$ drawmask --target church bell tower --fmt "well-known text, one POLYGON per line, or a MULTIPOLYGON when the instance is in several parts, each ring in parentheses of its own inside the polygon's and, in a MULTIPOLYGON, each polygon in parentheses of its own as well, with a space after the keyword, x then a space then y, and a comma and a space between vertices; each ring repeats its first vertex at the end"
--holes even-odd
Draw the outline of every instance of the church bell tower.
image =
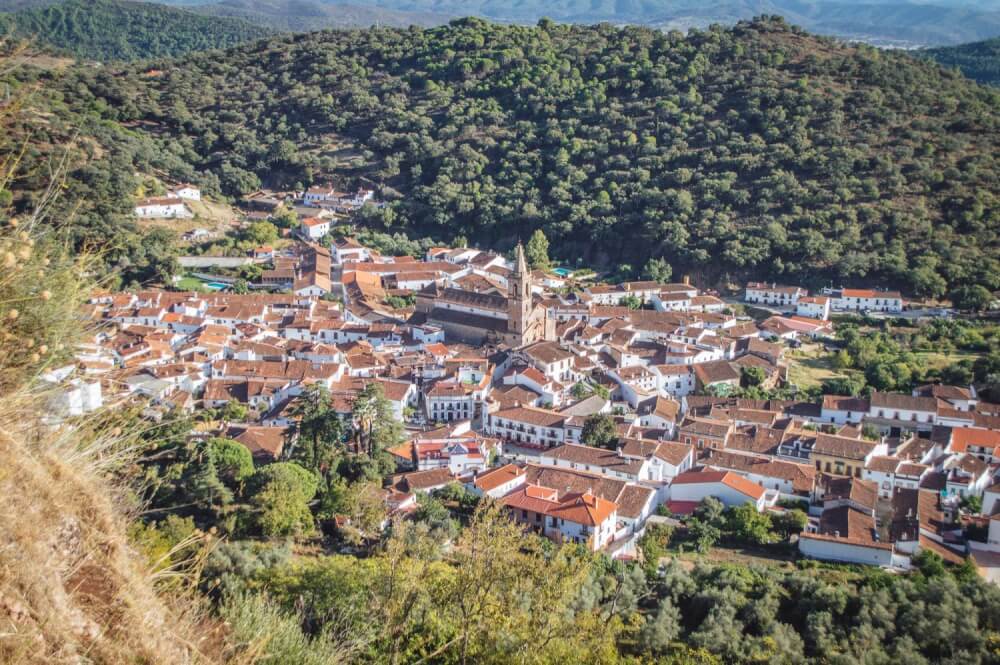
POLYGON ((516 265, 513 275, 509 278, 508 291, 508 333, 517 336, 519 345, 530 341, 525 339, 525 334, 528 329, 532 303, 532 284, 531 275, 528 269, 522 245, 518 243, 516 251, 516 265))

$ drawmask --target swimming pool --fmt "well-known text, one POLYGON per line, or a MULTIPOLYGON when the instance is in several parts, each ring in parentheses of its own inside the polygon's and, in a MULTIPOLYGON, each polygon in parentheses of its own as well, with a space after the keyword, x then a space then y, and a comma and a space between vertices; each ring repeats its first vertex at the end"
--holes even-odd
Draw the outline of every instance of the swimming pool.
POLYGON ((567 268, 560 267, 559 268, 555 268, 551 271, 561 277, 569 277, 573 271, 567 268))
POLYGON ((225 283, 217 282, 205 282, 204 287, 214 291, 220 291, 230 287, 231 285, 225 283))

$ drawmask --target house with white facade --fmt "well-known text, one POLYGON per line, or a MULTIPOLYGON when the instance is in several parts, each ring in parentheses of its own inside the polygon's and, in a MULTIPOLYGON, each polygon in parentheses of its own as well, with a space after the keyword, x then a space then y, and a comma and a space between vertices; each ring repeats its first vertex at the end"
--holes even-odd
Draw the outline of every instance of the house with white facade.
POLYGON ((539 448, 551 448, 564 443, 566 434, 565 430, 566 422, 570 417, 551 410, 521 406, 517 406, 490 413, 484 419, 484 433, 518 445, 539 448))
POLYGON ((681 474, 671 480, 669 488, 669 508, 676 514, 688 514, 706 497, 711 496, 718 499, 727 507, 732 507, 750 503, 760 512, 778 499, 778 492, 768 493, 761 485, 730 471, 710 469, 692 470, 681 474))
POLYGON ((823 293, 831 298, 831 310, 842 312, 877 312, 898 313, 903 311, 903 300, 901 294, 897 291, 884 291, 869 289, 849 289, 845 288, 835 289, 825 288, 823 293))
POLYGON ((806 289, 796 286, 785 286, 774 283, 750 282, 745 286, 744 301, 749 303, 771 305, 779 307, 794 307, 800 298, 809 294, 806 289))
POLYGON ((193 201, 201 201, 201 189, 194 185, 189 183, 181 183, 172 188, 170 192, 170 195, 181 199, 193 201))
POLYGON ((831 299, 827 296, 804 296, 799 298, 796 304, 796 315, 807 318, 825 321, 829 319, 831 310, 831 299))
POLYGON ((331 223, 329 219, 324 219, 317 217, 310 217, 303 219, 300 223, 299 232, 306 240, 315 241, 319 240, 329 234, 331 227, 331 223))
POLYGON ((140 218, 190 219, 195 216, 182 199, 177 197, 145 198, 134 207, 134 214, 140 218))
POLYGON ((538 485, 524 484, 502 498, 502 503, 515 521, 557 542, 571 542, 585 545, 590 551, 599 551, 615 539, 618 506, 614 502, 586 493, 568 493, 560 496, 558 490, 538 485))

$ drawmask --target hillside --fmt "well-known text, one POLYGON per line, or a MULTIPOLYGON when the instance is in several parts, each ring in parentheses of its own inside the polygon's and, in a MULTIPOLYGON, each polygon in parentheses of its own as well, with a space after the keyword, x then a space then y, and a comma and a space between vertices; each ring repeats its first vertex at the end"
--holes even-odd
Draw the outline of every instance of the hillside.
POLYGON ((921 50, 918 54, 930 58, 947 67, 957 67, 966 76, 981 83, 995 85, 1000 85, 1000 37, 993 39, 952 47, 921 50))
POLYGON ((127 68, 113 75, 81 69, 66 84, 96 96, 75 103, 102 108, 106 119, 141 122, 154 142, 211 176, 205 182, 235 196, 265 183, 291 187, 330 178, 369 177, 399 201, 377 223, 395 230, 444 238, 464 235, 480 244, 508 245, 542 227, 558 255, 637 272, 651 258, 660 257, 711 282, 750 276, 823 282, 884 283, 931 296, 968 281, 999 287, 997 154, 998 96, 956 75, 908 56, 834 43, 769 20, 683 36, 644 29, 545 25, 535 28, 501 26, 470 19, 432 30, 325 33, 283 37, 217 55, 190 55, 158 77, 127 68))
POLYGON ((61 52, 69 53, 81 58, 99 60, 130 60, 174 56, 193 51, 228 47, 272 34, 271 30, 236 19, 199 16, 183 10, 153 4, 120 0, 70 0, 56 5, 26 9, 5 15, 0 14, 0 37, 5 35, 34 40, 61 52))
POLYGON ((348 4, 332 4, 320 1, 312 2, 308 0, 224 0, 220 2, 187 6, 190 11, 206 15, 236 18, 277 30, 305 32, 326 29, 360 28, 378 25, 385 27, 407 27, 411 25, 426 27, 444 24, 450 18, 446 15, 429 12, 410 12, 348 4))

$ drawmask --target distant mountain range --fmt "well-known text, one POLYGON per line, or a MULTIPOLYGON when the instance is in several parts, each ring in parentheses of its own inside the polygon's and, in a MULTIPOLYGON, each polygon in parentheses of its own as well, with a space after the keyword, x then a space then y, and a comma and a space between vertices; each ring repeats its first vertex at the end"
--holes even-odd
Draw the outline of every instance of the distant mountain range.
POLYGON ((781 15, 789 22, 814 32, 885 45, 909 47, 918 46, 959 44, 1000 35, 1000 2, 993 0, 958 2, 943 0, 929 4, 912 2, 867 0, 863 2, 816 0, 523 0, 512 2, 508 0, 371 0, 370 4, 387 9, 438 13, 446 15, 474 15, 505 22, 534 23, 544 16, 560 22, 585 23, 607 22, 640 24, 666 28, 686 29, 718 23, 727 24, 761 15, 781 15))
MULTIPOLYGON (((170 4, 183 6, 201 14, 236 17, 276 29, 300 31, 334 27, 437 25, 460 16, 477 16, 500 22, 533 24, 543 18, 570 23, 596 23, 635 24, 671 29, 701 28, 716 23, 728 25, 760 15, 781 15, 789 22, 814 32, 886 46, 909 48, 960 44, 1000 36, 1000 0, 933 0, 929 3, 900 0, 692 0, 351 0, 347 3, 312 0, 165 0, 170 4)), ((13 3, 33 0, 1 0, 13 3)))
POLYGON ((952 47, 946 47, 922 50, 919 54, 935 60, 941 64, 946 66, 959 68, 965 76, 985 84, 1000 85, 1000 37, 988 40, 952 47))
POLYGON ((204 15, 236 18, 277 30, 301 32, 334 28, 358 28, 379 25, 389 27, 407 27, 411 25, 429 27, 446 23, 452 16, 431 11, 402 11, 389 8, 374 7, 349 4, 337 4, 306 0, 224 0, 217 2, 182 6, 193 12, 204 15))
POLYGON ((937 4, 916 4, 897 0, 854 2, 847 0, 593 0, 351 0, 350 4, 320 0, 165 0, 169 5, 123 0, 0 0, 0 35, 23 36, 79 57, 103 60, 173 56, 196 50, 227 47, 278 32, 306 32, 324 29, 358 28, 379 25, 384 27, 437 26, 461 16, 474 15, 504 23, 535 23, 544 18, 567 23, 640 24, 656 28, 685 30, 717 24, 729 25, 759 15, 781 15, 788 22, 814 32, 889 47, 923 49, 919 54, 959 68, 975 79, 995 83, 998 41, 991 39, 1000 35, 1000 0, 936 0, 937 4), (952 51, 943 47, 965 45, 952 51))

